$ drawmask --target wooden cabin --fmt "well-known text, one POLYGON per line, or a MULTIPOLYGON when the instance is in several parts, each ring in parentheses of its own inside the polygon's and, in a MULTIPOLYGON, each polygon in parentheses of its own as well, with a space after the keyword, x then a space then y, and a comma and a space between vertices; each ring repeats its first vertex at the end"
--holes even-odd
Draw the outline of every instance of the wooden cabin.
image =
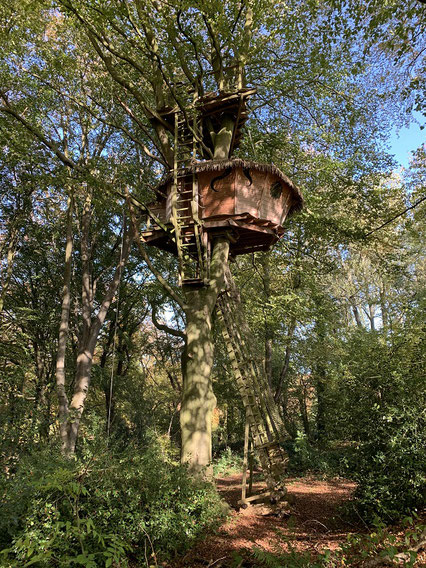
MULTIPOLYGON (((214 235, 221 234, 225 231, 231 233, 230 255, 236 255, 269 249, 284 233, 283 225, 286 218, 294 212, 302 208, 303 198, 299 189, 276 166, 235 159, 197 162, 179 172, 177 192, 179 216, 182 221, 182 234, 190 236, 192 223, 199 219, 204 243, 210 242, 214 235)), ((149 209, 167 226, 172 227, 176 220, 173 216, 174 201, 173 194, 173 175, 169 174, 160 184, 157 189, 158 201, 149 205, 149 209)), ((176 253, 176 245, 171 236, 152 221, 141 234, 147 244, 176 253)))

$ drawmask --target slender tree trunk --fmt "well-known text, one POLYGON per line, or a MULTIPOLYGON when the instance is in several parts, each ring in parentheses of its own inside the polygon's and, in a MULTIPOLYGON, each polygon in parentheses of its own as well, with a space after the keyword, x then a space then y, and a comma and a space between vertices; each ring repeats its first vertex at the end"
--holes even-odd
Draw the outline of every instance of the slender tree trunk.
POLYGON ((70 196, 68 203, 67 217, 66 240, 64 272, 64 279, 61 314, 58 343, 56 365, 56 387, 59 407, 58 412, 60 427, 60 436, 62 448, 65 453, 66 450, 66 425, 68 413, 68 400, 66 392, 65 358, 66 354, 66 349, 69 327, 69 320, 71 301, 71 292, 72 254, 73 244, 72 219, 74 203, 73 196, 70 196))
POLYGON ((283 367, 282 367, 277 387, 275 393, 274 397, 275 401, 279 401, 284 385, 286 381, 289 369, 290 360, 291 352, 291 341, 292 341, 296 326, 296 319, 297 318, 293 317, 290 323, 287 335, 287 343, 286 347, 283 367))
POLYGON ((386 333, 387 332, 389 325, 389 321, 388 308, 386 302, 386 289, 385 284, 386 283, 382 282, 382 287, 381 285, 379 293, 380 295, 380 302, 382 319, 383 329, 386 333))
POLYGON ((357 308, 356 304, 352 303, 351 305, 353 314, 354 316, 357 327, 362 328, 362 322, 360 316, 358 306, 357 308))
POLYGON ((321 298, 317 298, 316 302, 317 310, 317 319, 315 324, 317 351, 316 360, 314 364, 314 378, 317 402, 316 425, 316 433, 318 441, 323 441, 326 436, 326 412, 327 408, 326 397, 327 375, 327 353, 326 330, 321 298))
MULTIPOLYGON (((69 408, 66 425, 66 437, 64 447, 64 451, 66 455, 71 455, 75 452, 75 448, 80 424, 84 410, 90 384, 91 372, 94 354, 99 334, 111 303, 119 285, 121 276, 122 270, 126 263, 130 252, 133 235, 133 230, 124 228, 125 232, 121 258, 115 270, 113 278, 104 296, 102 303, 96 316, 92 323, 89 310, 88 314, 88 318, 90 325, 87 330, 87 321, 83 323, 83 334, 77 359, 77 366, 76 370, 74 392, 69 408)), ((93 295, 90 289, 85 290, 85 281, 83 281, 83 288, 88 299, 93 295)), ((89 278, 86 277, 86 284, 89 278)))
POLYGON ((0 314, 2 313, 5 299, 7 295, 13 271, 13 263, 17 250, 18 236, 18 232, 17 228, 13 226, 10 233, 7 251, 7 260, 5 273, 4 280, 3 277, 1 282, 0 305, 0 314))
POLYGON ((182 449, 181 458, 183 463, 188 463, 191 471, 197 473, 211 464, 212 456, 212 414, 216 404, 216 398, 213 392, 211 377, 214 348, 212 332, 212 315, 218 295, 223 290, 229 251, 229 240, 225 237, 220 237, 214 242, 211 265, 211 278, 209 286, 193 289, 189 288, 185 290, 186 300, 186 347, 184 361, 184 374, 182 400, 180 418, 182 441, 182 449))
POLYGON ((373 304, 369 304, 368 308, 368 316, 370 323, 371 330, 374 331, 375 329, 375 307, 373 304))
MULTIPOLYGON (((272 380, 273 376, 272 361, 272 349, 274 336, 274 332, 268 320, 268 315, 266 310, 264 308, 264 319, 265 341, 265 352, 264 356, 265 362, 264 361, 265 371, 270 389, 272 389, 272 380)), ((270 257, 268 253, 266 253, 261 256, 261 264, 263 268, 263 285, 266 302, 269 302, 271 294, 271 288, 270 284, 271 282, 269 261, 270 257)))
POLYGON ((317 415, 316 419, 317 427, 317 437, 318 441, 322 441, 326 436, 326 422, 325 418, 326 408, 325 393, 326 375, 325 368, 322 364, 318 364, 316 371, 316 383, 317 405, 317 415))
POLYGON ((303 427, 306 436, 310 441, 311 437, 309 419, 306 401, 307 395, 306 390, 302 384, 298 393, 298 397, 299 407, 301 415, 303 427))

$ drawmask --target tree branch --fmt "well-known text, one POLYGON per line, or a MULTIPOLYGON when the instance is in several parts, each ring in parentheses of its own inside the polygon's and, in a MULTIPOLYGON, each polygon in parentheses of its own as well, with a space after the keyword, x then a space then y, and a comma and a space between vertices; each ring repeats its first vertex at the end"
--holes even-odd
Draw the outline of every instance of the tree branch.
POLYGON ((153 323, 156 328, 169 334, 175 337, 180 337, 178 338, 186 339, 186 334, 180 330, 174 329, 170 327, 165 324, 163 324, 158 321, 156 312, 157 310, 157 306, 153 305, 152 306, 151 318, 153 323))
POLYGON ((131 198, 126 186, 125 192, 126 196, 126 201, 128 206, 130 217, 134 232, 136 241, 140 254, 158 281, 163 287, 167 294, 185 311, 186 305, 182 297, 178 295, 174 289, 169 284, 157 269, 156 269, 142 244, 141 239, 131 198))

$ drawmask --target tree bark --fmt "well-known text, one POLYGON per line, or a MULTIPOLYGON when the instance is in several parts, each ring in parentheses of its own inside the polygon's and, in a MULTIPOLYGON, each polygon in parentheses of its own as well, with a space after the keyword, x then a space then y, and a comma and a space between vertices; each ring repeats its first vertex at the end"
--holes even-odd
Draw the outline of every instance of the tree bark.
POLYGON ((13 271, 13 262, 17 251, 18 235, 18 228, 12 225, 12 227, 9 236, 7 251, 7 258, 5 274, 4 279, 2 278, 1 284, 0 303, 0 314, 2 313, 5 299, 7 295, 13 271))
POLYGON ((291 348, 291 344, 296 327, 297 320, 294 316, 290 323, 287 335, 287 343, 285 353, 284 363, 280 373, 278 384, 274 395, 274 399, 277 403, 281 396, 282 391, 287 378, 288 373, 290 364, 291 348))
POLYGON ((326 334, 324 322, 321 318, 321 314, 320 313, 316 324, 316 328, 318 351, 317 360, 314 369, 314 376, 317 401, 316 427, 317 440, 320 442, 324 440, 326 436, 326 384, 327 380, 326 359, 325 355, 326 349, 325 341, 326 339, 326 334))
POLYGON ((227 266, 229 250, 229 240, 225 237, 220 237, 214 242, 211 265, 211 278, 208 286, 185 289, 186 301, 185 313, 186 317, 186 349, 183 368, 184 374, 182 400, 180 418, 182 441, 181 459, 183 463, 188 463, 191 473, 198 473, 205 468, 208 476, 212 473, 209 469, 212 458, 212 443, 211 438, 212 414, 216 404, 216 398, 213 392, 211 376, 214 348, 212 332, 212 315, 218 295, 223 290, 225 279, 225 270, 227 266))
POLYGON ((214 145, 214 154, 213 159, 215 160, 228 159, 230 152, 233 132, 235 123, 233 117, 229 115, 225 115, 221 120, 221 127, 219 131, 215 134, 214 145))
MULTIPOLYGON (((265 341, 264 365, 265 367, 265 371, 270 389, 272 389, 273 370, 272 367, 272 358, 274 331, 269 321, 267 310, 264 307, 264 319, 265 341)), ((262 255, 260 260, 263 270, 263 285, 266 303, 270 301, 271 291, 271 282, 269 260, 270 258, 268 253, 262 255)))
POLYGON ((56 365, 56 386, 59 408, 58 412, 60 427, 60 436, 62 448, 65 449, 66 443, 66 424, 68 412, 68 400, 65 386, 66 382, 65 367, 66 346, 67 342, 69 327, 69 320, 71 300, 71 295, 70 288, 71 284, 72 262, 73 237, 72 228, 72 220, 74 201, 71 195, 68 201, 66 239, 63 289, 61 314, 58 343, 56 365))
POLYGON ((360 317, 359 310, 356 304, 352 303, 351 304, 352 310, 355 320, 357 327, 362 328, 362 322, 360 317))
MULTIPOLYGON (((94 354, 100 330, 105 320, 106 315, 120 282, 122 270, 127 261, 130 252, 133 235, 133 230, 126 227, 124 236, 122 252, 120 260, 115 270, 113 278, 104 296, 102 303, 96 316, 92 322, 90 315, 90 311, 82 309, 86 314, 87 321, 83 322, 83 334, 77 359, 74 393, 71 401, 69 407, 65 429, 66 433, 63 450, 66 455, 71 455, 75 452, 75 448, 81 419, 84 409, 89 387, 94 354)), ((86 298, 92 300, 92 291, 85 289, 88 282, 86 277, 83 287, 86 298)))

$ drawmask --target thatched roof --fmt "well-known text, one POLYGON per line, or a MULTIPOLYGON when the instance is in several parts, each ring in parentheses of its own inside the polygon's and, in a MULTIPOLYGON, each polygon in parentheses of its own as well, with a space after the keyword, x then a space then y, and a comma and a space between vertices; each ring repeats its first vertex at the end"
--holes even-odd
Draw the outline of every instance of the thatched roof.
MULTIPOLYGON (((208 171, 219 171, 224 170, 230 167, 235 168, 246 168, 273 174, 280 178, 285 184, 289 186, 293 194, 293 202, 289 212, 289 215, 302 209, 304 204, 303 196, 299 188, 278 168, 272 164, 267 164, 244 160, 239 158, 234 158, 225 160, 211 160, 199 162, 195 162, 188 167, 182 170, 179 175, 183 175, 208 171)), ((165 186, 173 179, 173 170, 165 176, 156 189, 159 193, 164 195, 165 186)))

